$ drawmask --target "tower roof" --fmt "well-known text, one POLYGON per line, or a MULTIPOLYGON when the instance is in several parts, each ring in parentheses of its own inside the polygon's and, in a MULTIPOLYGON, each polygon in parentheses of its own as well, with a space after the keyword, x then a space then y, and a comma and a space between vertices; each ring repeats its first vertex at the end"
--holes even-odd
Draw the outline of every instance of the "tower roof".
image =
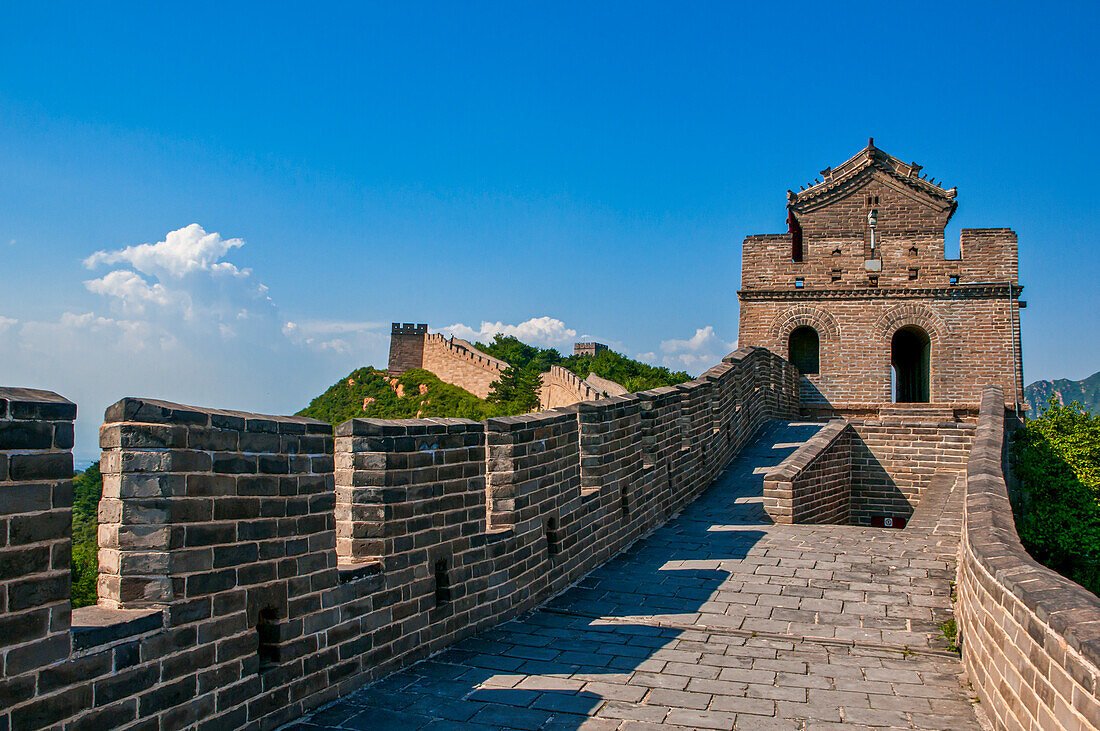
POLYGON ((905 163, 875 146, 871 137, 867 146, 855 155, 837 167, 820 171, 823 180, 817 180, 798 192, 788 191, 788 206, 797 210, 809 210, 819 207, 847 194, 854 187, 861 186, 868 178, 875 176, 924 198, 937 207, 955 209, 957 188, 945 189, 920 174, 922 167, 916 163, 905 163))

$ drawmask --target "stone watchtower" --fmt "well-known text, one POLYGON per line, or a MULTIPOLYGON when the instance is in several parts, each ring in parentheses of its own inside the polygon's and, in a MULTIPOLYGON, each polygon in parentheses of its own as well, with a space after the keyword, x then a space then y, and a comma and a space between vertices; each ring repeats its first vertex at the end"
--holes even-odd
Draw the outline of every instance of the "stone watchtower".
POLYGON ((956 209, 956 188, 945 189, 923 175, 917 163, 905 163, 875 147, 873 141, 838 168, 827 168, 807 188, 787 194, 788 233, 750 236, 743 243, 739 344, 765 347, 790 359, 801 370, 801 403, 811 414, 872 412, 887 403, 933 403, 956 408, 977 407, 983 385, 1000 385, 1010 406, 1021 403, 1023 390, 1019 311, 1024 305, 1019 299, 1016 234, 1009 229, 962 229, 960 259, 945 258, 945 228, 956 209))
POLYGON ((427 324, 397 323, 391 323, 391 340, 388 367, 388 374, 392 377, 397 376, 409 370, 424 367, 424 357, 425 343, 427 336, 427 324))
POLYGON ((579 356, 586 355, 594 357, 600 352, 608 350, 608 346, 604 344, 595 342, 578 342, 574 344, 574 355, 579 356))

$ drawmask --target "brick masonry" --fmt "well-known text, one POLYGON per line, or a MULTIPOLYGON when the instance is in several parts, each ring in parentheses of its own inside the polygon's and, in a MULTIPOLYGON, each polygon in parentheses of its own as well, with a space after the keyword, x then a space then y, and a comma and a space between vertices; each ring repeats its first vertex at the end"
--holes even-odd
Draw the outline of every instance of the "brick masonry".
POLYGON ((779 524, 803 523, 848 524, 851 513, 852 491, 852 440, 856 437, 850 425, 844 419, 834 419, 765 476, 763 484, 764 507, 768 514, 779 524))
MULTIPOLYGON (((36 669, 67 661, 71 651, 70 612, 70 547, 73 463, 71 453, 76 406, 54 393, 30 389, 0 388, 0 611, 0 651, 5 675, 0 686, 1 708, 22 704, 18 712, 0 711, 0 728, 26 728, 28 724, 50 723, 92 704, 92 687, 67 689, 49 704, 36 699, 36 669)), ((64 686, 53 673, 42 683, 64 686)))
POLYGON ((1025 552, 1016 532, 1002 466, 1006 429, 1013 421, 1006 417, 1002 389, 990 386, 983 394, 977 434, 967 465, 963 533, 958 564, 956 613, 962 644, 963 661, 981 701, 998 729, 1100 729, 1100 600, 1091 592, 1037 563, 1025 552))
POLYGON ((660 524, 699 494, 764 423, 797 413, 797 374, 789 364, 761 349, 742 348, 690 383, 535 414, 476 422, 453 419, 345 422, 337 429, 309 419, 240 413, 128 398, 109 408, 101 435, 105 481, 101 518, 101 605, 74 611, 69 629, 68 573, 71 491, 71 424, 76 408, 53 393, 1 391, 3 517, 17 542, 5 549, 1 622, 7 627, 0 728, 271 728, 489 626, 514 617, 560 591, 660 524))
POLYGON ((565 368, 555 365, 548 371, 542 374, 539 392, 540 409, 558 408, 582 401, 599 399, 603 394, 594 386, 565 368))
POLYGON ((930 401, 939 403, 977 405, 982 387, 991 383, 1000 385, 1010 401, 1022 399, 1023 385, 1020 339, 1016 234, 1008 229, 963 229, 961 236, 961 259, 945 259, 944 228, 956 208, 955 189, 946 190, 921 178, 919 166, 904 163, 871 145, 803 191, 788 193, 789 233, 749 237, 743 243, 739 341, 787 356, 791 331, 805 325, 818 331, 820 372, 802 377, 802 407, 812 414, 848 414, 891 401, 891 340, 903 326, 923 329, 930 341, 930 401), (871 229, 867 216, 873 209, 877 215, 874 253, 870 249, 871 229))
POLYGON ((779 523, 841 523, 870 526, 876 518, 910 519, 936 476, 953 475, 964 471, 975 428, 974 423, 948 409, 913 405, 905 408, 883 406, 875 418, 833 419, 826 428, 769 474, 764 483, 766 511, 779 523))

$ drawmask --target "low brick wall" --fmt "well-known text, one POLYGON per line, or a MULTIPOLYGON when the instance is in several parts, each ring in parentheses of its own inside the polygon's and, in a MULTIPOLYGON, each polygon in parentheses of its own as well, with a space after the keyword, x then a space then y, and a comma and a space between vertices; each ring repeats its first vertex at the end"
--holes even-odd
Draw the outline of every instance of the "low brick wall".
POLYGON ((987 387, 983 393, 975 443, 967 463, 965 508, 957 583, 958 599, 955 612, 961 637, 963 661, 984 709, 996 726, 1002 729, 1100 729, 1100 598, 1080 586, 1035 562, 1025 551, 1017 535, 1002 468, 1006 421, 1004 395, 999 387, 987 387))
POLYGON ((851 498, 851 459, 854 430, 844 419, 834 419, 822 428, 818 433, 766 474, 763 485, 764 507, 776 523, 786 524, 797 523, 844 524, 849 523, 851 498))
POLYGON ((0 391, 0 505, 10 544, 0 549, 0 651, 4 659, 0 728, 269 729, 483 629, 514 617, 561 590, 667 519, 708 485, 743 444, 770 419, 797 415, 797 372, 768 351, 746 347, 691 383, 541 413, 476 422, 457 419, 346 422, 337 428, 308 419, 232 412, 127 398, 109 408, 101 435, 105 481, 100 513, 101 605, 73 611, 69 629, 69 548, 74 405, 46 392, 0 391))
POLYGON ((964 470, 974 434, 975 424, 964 415, 949 408, 915 405, 909 407, 882 407, 874 418, 849 419, 857 436, 852 443, 852 490, 851 523, 858 525, 869 525, 875 516, 910 517, 936 474, 946 472, 957 473, 964 470))

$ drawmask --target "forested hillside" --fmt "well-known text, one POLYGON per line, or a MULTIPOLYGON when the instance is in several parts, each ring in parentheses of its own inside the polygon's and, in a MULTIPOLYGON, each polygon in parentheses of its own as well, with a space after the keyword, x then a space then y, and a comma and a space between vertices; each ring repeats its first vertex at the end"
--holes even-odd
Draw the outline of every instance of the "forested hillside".
POLYGON ((583 379, 592 373, 619 383, 632 392, 681 383, 691 379, 686 372, 673 372, 666 368, 648 365, 608 350, 593 356, 564 356, 554 349, 543 349, 528 345, 515 338, 498 335, 490 344, 477 343, 475 347, 510 364, 487 398, 481 399, 465 390, 442 381, 428 370, 412 369, 393 380, 384 371, 369 367, 360 368, 339 381, 313 400, 299 414, 335 424, 350 418, 378 418, 459 417, 480 420, 491 417, 519 414, 538 409, 539 376, 553 365, 565 367, 583 379))
POLYGON ((1086 378, 1078 381, 1066 379, 1059 379, 1052 381, 1037 381, 1025 387, 1024 398, 1029 407, 1029 417, 1037 417, 1050 399, 1054 397, 1058 403, 1068 405, 1075 401, 1079 403, 1085 411, 1100 415, 1100 371, 1086 378))

